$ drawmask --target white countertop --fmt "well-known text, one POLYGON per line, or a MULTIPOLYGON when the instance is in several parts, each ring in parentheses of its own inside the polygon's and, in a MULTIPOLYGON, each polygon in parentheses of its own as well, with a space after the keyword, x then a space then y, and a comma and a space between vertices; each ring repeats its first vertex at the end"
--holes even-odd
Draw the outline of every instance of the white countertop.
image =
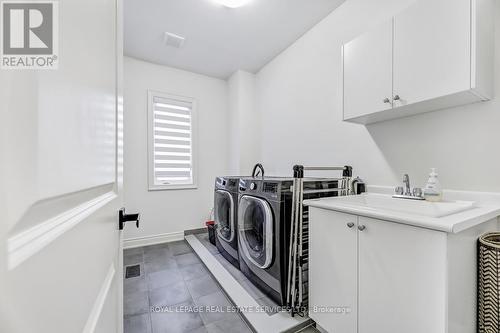
MULTIPOLYGON (((443 191, 443 196, 445 200, 466 200, 475 202, 475 207, 471 209, 439 218, 405 213, 387 209, 370 207, 342 202, 341 197, 331 197, 318 199, 306 200, 303 203, 308 206, 336 211, 350 214, 362 216, 404 224, 450 233, 457 233, 500 216, 500 193, 471 192, 463 191, 443 191)), ((391 188, 378 186, 372 186, 368 188, 369 193, 375 193, 390 196, 391 188)))

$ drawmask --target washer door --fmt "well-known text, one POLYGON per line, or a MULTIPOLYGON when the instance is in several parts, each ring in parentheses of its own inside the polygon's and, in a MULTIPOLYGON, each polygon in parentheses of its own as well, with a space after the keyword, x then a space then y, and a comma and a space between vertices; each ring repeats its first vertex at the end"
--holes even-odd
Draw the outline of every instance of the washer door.
POLYGON ((252 196, 244 195, 240 198, 238 210, 238 229, 240 245, 245 256, 254 264, 258 267, 264 269, 269 267, 272 261, 273 241, 273 217, 271 208, 268 202, 262 199, 252 196))
POLYGON ((234 201, 232 195, 228 191, 220 190, 216 190, 214 197, 215 197, 214 212, 215 223, 217 224, 217 232, 220 237, 228 242, 232 242, 235 236, 234 206, 234 201))

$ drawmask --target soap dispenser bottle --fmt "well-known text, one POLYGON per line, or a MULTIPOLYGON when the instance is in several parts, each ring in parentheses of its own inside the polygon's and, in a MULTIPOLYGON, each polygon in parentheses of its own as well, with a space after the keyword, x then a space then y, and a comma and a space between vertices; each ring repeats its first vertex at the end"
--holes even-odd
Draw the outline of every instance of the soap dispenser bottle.
POLYGON ((436 168, 431 168, 431 172, 430 172, 428 181, 424 189, 424 196, 425 200, 433 202, 437 202, 442 200, 442 191, 440 183, 438 179, 438 175, 437 170, 436 168))

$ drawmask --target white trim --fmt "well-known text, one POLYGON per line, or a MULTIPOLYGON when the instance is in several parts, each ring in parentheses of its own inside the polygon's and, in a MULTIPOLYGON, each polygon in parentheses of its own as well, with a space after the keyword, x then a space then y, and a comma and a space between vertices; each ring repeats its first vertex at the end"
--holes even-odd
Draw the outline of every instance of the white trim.
POLYGON ((197 102, 194 98, 170 94, 153 90, 147 90, 147 129, 148 163, 148 191, 169 190, 197 189, 198 169, 197 163, 198 143, 197 102), (154 171, 154 139, 153 135, 154 131, 154 116, 153 103, 154 97, 159 97, 184 102, 191 105, 190 109, 191 113, 190 124, 191 122, 191 157, 192 179, 192 183, 186 184, 179 184, 159 185, 155 184, 154 171))
POLYGON ((8 270, 12 270, 24 261, 42 249, 63 234, 84 220, 92 214, 118 197, 115 192, 111 191, 93 199, 83 203, 58 215, 40 223, 26 230, 9 237, 7 241, 8 259, 8 270))
MULTIPOLYGON (((194 235, 187 235, 185 238, 198 256, 236 306, 242 309, 259 309, 260 305, 227 270, 194 235)), ((263 333, 287 332, 307 324, 311 319, 307 317, 296 316, 292 317, 288 312, 279 312, 270 316, 265 311, 243 311, 242 313, 249 324, 253 327, 256 332, 263 333)))
POLYGON ((111 263, 105 278, 101 286, 101 288, 94 303, 82 333, 94 333, 97 323, 99 319, 110 289, 115 275, 115 268, 113 263, 111 263))
POLYGON ((197 189, 197 185, 195 184, 187 184, 183 185, 179 184, 173 184, 171 185, 154 185, 154 187, 149 186, 148 189, 148 191, 155 191, 174 190, 195 189, 197 189))
POLYGON ((124 239, 123 246, 124 249, 127 249, 139 247, 151 245, 182 240, 184 239, 184 231, 180 231, 178 232, 166 233, 160 234, 134 238, 124 239))

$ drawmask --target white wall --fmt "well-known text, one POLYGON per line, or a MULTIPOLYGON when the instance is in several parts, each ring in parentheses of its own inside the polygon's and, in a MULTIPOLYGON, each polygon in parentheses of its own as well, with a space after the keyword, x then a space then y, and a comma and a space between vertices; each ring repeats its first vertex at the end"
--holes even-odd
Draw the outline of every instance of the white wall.
MULTIPOLYGON (((500 191, 500 84, 496 84, 496 99, 489 102, 464 106, 366 126, 343 122, 341 104, 341 45, 408 6, 415 0, 348 0, 255 75, 240 70, 225 81, 140 61, 130 58, 125 58, 125 203, 128 210, 142 212, 142 225, 140 231, 128 226, 125 236, 129 238, 175 232, 202 226, 212 205, 214 176, 226 174, 249 174, 255 162, 262 161, 268 175, 291 175, 291 167, 298 163, 309 165, 352 165, 356 175, 362 176, 369 184, 393 186, 401 182, 402 174, 409 173, 414 184, 420 186, 424 185, 430 167, 438 167, 443 188, 490 191, 500 191), (193 97, 198 100, 199 124, 198 190, 188 190, 147 192, 147 129, 146 92, 148 88, 193 97)), ((495 79, 500 82, 500 38, 496 38, 495 79)), ((500 22, 500 2, 496 1, 496 21, 500 22)), ((496 24, 496 36, 500 35, 500 24, 496 24)))
POLYGON ((261 146, 259 133, 260 121, 259 113, 255 110, 255 75, 244 71, 236 71, 228 80, 228 96, 229 118, 231 131, 230 150, 230 159, 229 163, 231 175, 249 175, 255 163, 260 162, 260 148, 261 146))
POLYGON ((213 205, 213 188, 215 176, 228 173, 228 164, 229 140, 227 105, 227 86, 225 81, 189 72, 149 63, 126 57, 124 67, 124 190, 125 206, 129 212, 140 211, 142 220, 141 228, 137 229, 132 225, 126 226, 125 239, 182 231, 202 227, 213 205), (197 158, 198 178, 198 189, 155 191, 148 191, 147 176, 148 157, 147 152, 147 89, 196 98, 197 102, 198 122, 198 154, 197 158))
POLYGON ((489 102, 454 108, 367 126, 346 123, 341 120, 341 44, 351 39, 403 9, 414 0, 349 0, 341 6, 261 70, 256 77, 256 103, 262 118, 261 127, 262 157, 267 174, 290 174, 292 165, 298 163, 309 165, 342 165, 349 162, 354 168, 354 173, 360 175, 373 185, 394 185, 401 182, 402 174, 408 172, 416 185, 424 185, 430 167, 438 167, 443 188, 473 190, 500 191, 500 38, 500 1, 496 1, 496 55, 495 59, 496 99, 489 102))

